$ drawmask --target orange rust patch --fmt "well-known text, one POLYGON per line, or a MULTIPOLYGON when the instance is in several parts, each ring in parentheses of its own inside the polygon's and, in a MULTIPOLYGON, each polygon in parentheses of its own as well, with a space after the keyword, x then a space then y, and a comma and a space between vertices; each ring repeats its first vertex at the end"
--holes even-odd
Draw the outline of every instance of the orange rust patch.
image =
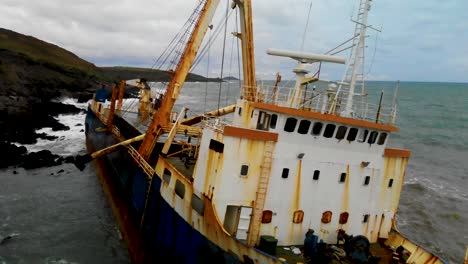
POLYGON ((405 157, 409 158, 411 156, 411 152, 407 150, 399 149, 391 149, 387 148, 386 150, 385 148, 384 155, 386 157, 405 157))
POLYGON ((316 119, 325 121, 338 122, 336 123, 346 124, 354 126, 363 127, 379 130, 394 132, 398 132, 398 128, 394 126, 374 123, 367 121, 360 120, 349 118, 328 114, 324 114, 317 112, 313 112, 296 109, 256 102, 257 103, 252 103, 254 107, 275 112, 282 113, 295 116, 299 116, 307 118, 316 119))
POLYGON ((251 140, 272 141, 277 142, 278 140, 278 134, 276 133, 267 132, 263 131, 242 128, 230 126, 225 126, 224 129, 224 135, 227 136, 242 138, 251 139, 251 140))

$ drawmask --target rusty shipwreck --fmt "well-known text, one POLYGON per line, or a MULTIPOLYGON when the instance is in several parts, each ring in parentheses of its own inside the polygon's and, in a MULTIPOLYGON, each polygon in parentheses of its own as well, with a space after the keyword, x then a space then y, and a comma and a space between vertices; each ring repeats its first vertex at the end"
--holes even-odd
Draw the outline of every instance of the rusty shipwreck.
POLYGON ((89 105, 86 120, 86 139, 89 152, 81 161, 95 161, 98 175, 114 212, 134 263, 444 263, 439 258, 404 237, 396 228, 395 219, 410 151, 387 148, 388 138, 399 129, 395 126, 396 104, 385 107, 381 103, 373 105, 366 102, 361 70, 370 0, 360 0, 350 58, 346 60, 340 57, 302 52, 269 49, 268 54, 297 61, 295 85, 281 88, 280 79, 272 86, 257 84, 255 73, 251 0, 233 0, 231 8, 238 11, 240 31, 235 33, 241 46, 243 82, 237 103, 202 115, 187 117, 187 108, 174 108, 220 0, 200 0, 187 23, 187 35, 182 52, 165 90, 155 95, 144 81, 135 84, 140 88, 140 96, 131 110, 123 97, 126 81, 114 84, 110 101, 99 90, 89 105), (319 74, 308 76, 307 64, 337 63, 342 65, 347 61, 343 81, 331 83, 324 90, 307 89, 310 84, 319 81, 319 74), (219 116, 232 115, 232 122, 227 123, 219 116))

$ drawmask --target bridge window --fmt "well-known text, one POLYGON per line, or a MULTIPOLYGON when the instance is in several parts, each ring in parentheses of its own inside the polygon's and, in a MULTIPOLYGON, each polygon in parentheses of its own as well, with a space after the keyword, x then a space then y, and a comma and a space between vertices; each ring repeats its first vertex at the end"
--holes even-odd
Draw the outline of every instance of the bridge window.
POLYGON ((180 180, 176 180, 175 188, 175 192, 179 197, 183 199, 185 194, 185 186, 180 180))
POLYGON ((345 182, 346 180, 347 173, 341 173, 339 181, 341 183, 345 182))
POLYGON ((334 132, 336 127, 336 125, 332 124, 327 124, 325 128, 324 134, 323 136, 327 138, 329 138, 333 137, 334 132))
POLYGON ((289 132, 294 132, 297 122, 297 119, 295 118, 290 118, 292 117, 288 118, 287 119, 284 127, 284 131, 289 132))
POLYGON ((366 176, 364 181, 364 185, 369 185, 370 180, 370 176, 366 176))
POLYGON ((319 170, 315 170, 313 176, 313 180, 318 180, 320 175, 320 171, 319 170))
POLYGON ((374 144, 376 141, 378 134, 378 132, 374 131, 372 131, 369 136, 368 141, 369 144, 374 144))
POLYGON ((242 113, 242 107, 239 107, 238 110, 238 115, 240 116, 242 113))
POLYGON ((275 129, 276 127, 278 116, 276 114, 272 114, 271 117, 270 124, 270 128, 275 129))
POLYGON ((377 144, 380 145, 386 144, 385 143, 386 139, 388 134, 386 133, 381 133, 378 140, 377 144))
POLYGON ((339 126, 335 137, 336 139, 340 140, 344 138, 347 131, 347 127, 345 126, 339 126))
POLYGON ((260 111, 259 113, 259 117, 257 122, 257 126, 256 128, 260 130, 268 130, 270 121, 271 115, 263 111, 260 111))
POLYGON ((289 173, 289 169, 287 168, 283 168, 282 174, 282 178, 288 178, 289 173))
POLYGON ((301 120, 298 128, 298 133, 301 134, 307 134, 311 124, 311 121, 307 120, 301 120))
POLYGON ((224 144, 216 140, 212 139, 210 140, 209 149, 214 150, 214 151, 219 153, 223 153, 224 149, 224 144))
POLYGON ((347 140, 350 141, 354 141, 356 138, 359 130, 356 128, 350 128, 349 132, 347 136, 347 140))
POLYGON ((318 136, 319 134, 320 136, 323 127, 323 123, 319 122, 315 122, 312 129, 312 135, 318 136))
POLYGON ((361 129, 363 130, 360 130, 358 138, 358 142, 365 142, 367 138, 369 131, 365 129, 361 129))
POLYGON ((389 179, 388 188, 391 188, 393 184, 394 180, 395 179, 389 179))

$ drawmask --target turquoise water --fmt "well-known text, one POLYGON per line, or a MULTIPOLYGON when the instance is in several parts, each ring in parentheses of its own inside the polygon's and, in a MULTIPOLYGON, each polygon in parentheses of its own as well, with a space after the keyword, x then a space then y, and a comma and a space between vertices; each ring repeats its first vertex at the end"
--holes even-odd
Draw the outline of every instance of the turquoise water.
MULTIPOLYGON (((398 111, 397 124, 401 132, 391 135, 388 147, 408 149, 412 152, 402 193, 397 221, 400 231, 408 237, 451 263, 458 263, 462 262, 468 241, 468 108, 468 84, 460 83, 443 83, 401 82, 398 94, 398 111)), ((220 97, 218 83, 198 83, 186 84, 181 95, 181 102, 191 107, 191 114, 216 109, 219 100, 221 106, 234 102, 239 95, 237 82, 222 85, 220 97)), ((397 82, 367 82, 368 102, 377 104, 382 90, 384 90, 384 102, 391 102, 397 82)), ((326 87, 326 83, 319 83, 317 88, 326 87)))

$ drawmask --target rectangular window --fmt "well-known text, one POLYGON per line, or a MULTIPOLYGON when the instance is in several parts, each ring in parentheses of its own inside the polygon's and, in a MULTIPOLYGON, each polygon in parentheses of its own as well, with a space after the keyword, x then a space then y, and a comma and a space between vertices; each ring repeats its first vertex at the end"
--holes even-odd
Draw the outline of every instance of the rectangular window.
POLYGON ((298 133, 301 134, 307 134, 311 124, 311 121, 307 120, 301 120, 298 128, 298 133))
POLYGON ((180 180, 176 180, 175 188, 175 192, 179 197, 183 199, 185 194, 185 186, 180 180))
POLYGON ((257 129, 261 130, 265 130, 268 131, 270 120, 271 115, 263 111, 260 111, 259 113, 259 117, 257 123, 257 129))
POLYGON ((344 138, 347 131, 347 127, 345 126, 339 126, 335 137, 336 139, 340 140, 344 138))
POLYGON ((319 170, 315 170, 313 176, 313 180, 318 180, 320 175, 320 171, 319 170))
POLYGON ((241 116, 242 112, 242 107, 239 107, 238 110, 238 115, 241 116))
POLYGON ((289 174, 289 169, 287 168, 283 168, 282 174, 282 178, 288 178, 289 174))
POLYGON ((168 169, 164 169, 163 179, 166 183, 170 183, 171 177, 171 173, 168 169))
POLYGON ((376 141, 378 134, 378 132, 374 131, 372 131, 369 136, 368 143, 370 144, 374 144, 376 141))
POLYGON ((240 175, 243 176, 247 176, 248 174, 248 169, 249 169, 248 165, 242 165, 241 168, 240 175))
POLYGON ((387 137, 387 133, 381 133, 378 140, 377 144, 380 145, 384 145, 387 137))
POLYGON ((367 138, 368 134, 369 131, 365 129, 361 129, 363 130, 360 130, 358 138, 358 142, 365 142, 367 138))
POLYGON ((295 129, 297 123, 297 119, 295 118, 290 118, 292 117, 288 118, 287 119, 284 127, 284 131, 289 132, 293 132, 295 129))
POLYGON ((370 176, 366 176, 364 181, 364 185, 369 185, 370 180, 370 176))
POLYGON ((344 183, 346 180, 346 178, 347 174, 345 173, 341 173, 339 181, 340 183, 344 183))
POLYGON ((329 138, 333 137, 334 132, 336 127, 336 125, 332 124, 327 124, 325 128, 324 134, 323 136, 327 138, 329 138))
POLYGON ((356 138, 359 130, 356 128, 350 128, 349 132, 347 136, 347 140, 350 141, 354 141, 356 138))
POLYGON ((365 214, 363 217, 363 223, 367 223, 369 218, 369 214, 365 214))
POLYGON ((276 114, 272 114, 271 117, 270 123, 270 127, 271 129, 275 129, 276 127, 278 116, 276 114))
POLYGON ((393 179, 389 179, 388 188, 391 188, 393 184, 394 180, 393 179))
POLYGON ((216 140, 212 139, 210 140, 209 149, 214 150, 214 151, 219 153, 223 153, 224 149, 224 144, 216 140))
POLYGON ((312 135, 318 136, 319 134, 320 136, 323 127, 323 123, 319 122, 315 122, 312 129, 312 135))

